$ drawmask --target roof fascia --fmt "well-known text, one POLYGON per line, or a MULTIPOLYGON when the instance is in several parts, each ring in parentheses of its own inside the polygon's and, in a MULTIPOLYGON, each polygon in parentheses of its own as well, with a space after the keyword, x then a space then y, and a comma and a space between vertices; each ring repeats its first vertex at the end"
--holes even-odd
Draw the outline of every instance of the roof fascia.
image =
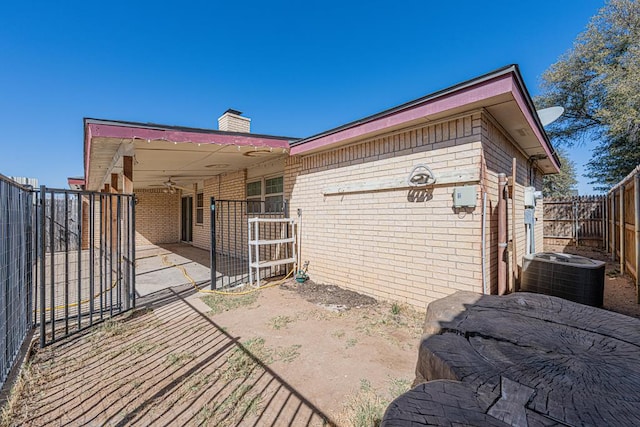
POLYGON ((512 88, 511 72, 501 72, 484 78, 465 83, 419 100, 398 108, 389 110, 383 114, 376 115, 331 131, 294 143, 291 150, 292 155, 299 154, 330 145, 336 144, 342 141, 366 136, 375 132, 380 132, 389 127, 398 126, 422 118, 426 118, 456 108, 506 93, 510 92, 512 88))

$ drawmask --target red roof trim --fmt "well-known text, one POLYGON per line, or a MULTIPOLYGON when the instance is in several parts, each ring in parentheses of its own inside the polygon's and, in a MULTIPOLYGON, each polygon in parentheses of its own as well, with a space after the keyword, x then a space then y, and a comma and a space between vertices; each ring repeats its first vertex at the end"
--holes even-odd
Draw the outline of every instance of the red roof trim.
POLYGON ((418 119, 426 117, 502 94, 511 91, 512 83, 512 76, 509 74, 498 77, 436 98, 427 100, 423 103, 403 110, 392 112, 388 115, 329 134, 293 147, 291 151, 292 155, 299 154, 349 139, 360 137, 374 132, 383 131, 387 128, 400 125, 418 119))
POLYGON ((136 127, 90 123, 85 124, 85 125, 85 178, 87 178, 90 167, 90 153, 92 140, 97 137, 149 140, 164 140, 173 142, 224 145, 249 146, 261 147, 289 149, 289 138, 284 138, 280 139, 269 137, 257 136, 253 136, 246 134, 218 134, 194 132, 190 131, 154 129, 136 127))
POLYGON ((523 95, 523 90, 515 80, 511 91, 515 100, 525 117, 525 118, 533 130, 534 133, 540 142, 547 156, 558 172, 560 172, 560 165, 557 160, 556 156, 554 156, 552 147, 546 142, 547 140, 543 135, 538 125, 538 121, 534 117, 523 95))

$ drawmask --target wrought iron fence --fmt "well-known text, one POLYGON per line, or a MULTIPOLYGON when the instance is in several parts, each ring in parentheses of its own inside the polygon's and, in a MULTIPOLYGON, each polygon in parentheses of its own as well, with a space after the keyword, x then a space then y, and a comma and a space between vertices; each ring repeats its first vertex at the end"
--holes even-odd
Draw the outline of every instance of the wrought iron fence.
POLYGON ((30 311, 32 306, 33 272, 33 244, 34 240, 32 224, 32 220, 34 213, 34 198, 31 190, 0 175, 0 326, 0 387, 4 384, 11 369, 32 326, 30 311))
POLYGON ((132 195, 41 188, 38 192, 38 258, 36 266, 38 274, 35 298, 34 322, 40 326, 40 345, 44 346, 87 328, 98 322, 127 310, 135 306, 135 226, 134 199, 132 195))
POLYGON ((19 184, 0 174, 0 387, 4 384, 29 333, 35 325, 39 326, 40 345, 45 346, 91 326, 100 321, 135 307, 135 205, 133 195, 52 189, 43 186, 36 190, 19 184))
MULTIPOLYGON (((270 202, 251 200, 217 200, 211 198, 210 205, 212 213, 211 218, 211 289, 234 287, 249 282, 248 218, 289 218, 288 201, 270 202)), ((276 223, 261 224, 260 237, 266 239, 289 237, 290 229, 276 223)), ((292 249, 290 245, 272 245, 261 248, 260 259, 287 258, 292 249)), ((267 268, 261 268, 260 274, 262 279, 273 277, 286 273, 283 266, 274 266, 267 268)))

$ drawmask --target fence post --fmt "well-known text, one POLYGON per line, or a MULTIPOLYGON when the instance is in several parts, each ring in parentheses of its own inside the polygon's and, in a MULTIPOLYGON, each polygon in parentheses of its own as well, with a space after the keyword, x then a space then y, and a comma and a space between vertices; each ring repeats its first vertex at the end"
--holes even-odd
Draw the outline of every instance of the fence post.
POLYGON ((625 270, 625 223, 624 202, 624 198, 625 186, 623 183, 620 187, 619 213, 620 227, 620 237, 619 241, 620 247, 620 273, 623 274, 625 270))
POLYGON ((211 283, 210 287, 213 291, 216 287, 217 277, 216 268, 217 270, 216 261, 216 239, 215 216, 215 198, 211 196, 210 201, 210 234, 211 238, 210 249, 210 273, 211 283))
POLYGON ((129 236, 131 247, 130 253, 131 255, 131 276, 132 290, 131 299, 132 307, 135 308, 136 306, 136 291, 135 287, 136 273, 136 241, 135 226, 136 222, 135 217, 135 207, 137 203, 137 199, 132 189, 132 194, 130 197, 130 238, 129 236))
POLYGON ((611 238, 611 242, 610 246, 611 252, 611 260, 615 262, 616 252, 616 248, 615 217, 615 191, 611 191, 611 197, 610 209, 611 217, 610 224, 611 230, 610 234, 611 238))
POLYGON ((24 219, 28 218, 26 224, 26 232, 25 239, 27 247, 26 250, 26 265, 27 303, 26 307, 27 315, 27 326, 29 329, 33 326, 30 310, 32 310, 32 306, 34 285, 34 268, 33 255, 34 251, 33 238, 33 191, 25 195, 23 203, 26 214, 24 219))
POLYGON ((634 181, 634 195, 635 217, 635 262, 635 270, 636 298, 636 302, 640 304, 640 172, 635 174, 634 181))
POLYGON ((43 184, 40 188, 40 204, 39 208, 40 230, 39 242, 40 248, 40 293, 39 309, 40 311, 40 347, 44 349, 45 343, 45 308, 45 290, 46 272, 45 268, 46 262, 46 232, 45 234, 46 226, 46 188, 43 184))

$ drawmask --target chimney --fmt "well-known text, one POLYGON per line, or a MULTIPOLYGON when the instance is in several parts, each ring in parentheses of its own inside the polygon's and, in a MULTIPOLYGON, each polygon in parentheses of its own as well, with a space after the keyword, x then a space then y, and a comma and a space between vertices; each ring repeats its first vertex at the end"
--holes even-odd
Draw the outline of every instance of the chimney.
POLYGON ((250 125, 251 119, 241 116, 242 112, 232 109, 228 109, 223 115, 218 118, 218 129, 221 131, 233 132, 250 133, 250 125))

